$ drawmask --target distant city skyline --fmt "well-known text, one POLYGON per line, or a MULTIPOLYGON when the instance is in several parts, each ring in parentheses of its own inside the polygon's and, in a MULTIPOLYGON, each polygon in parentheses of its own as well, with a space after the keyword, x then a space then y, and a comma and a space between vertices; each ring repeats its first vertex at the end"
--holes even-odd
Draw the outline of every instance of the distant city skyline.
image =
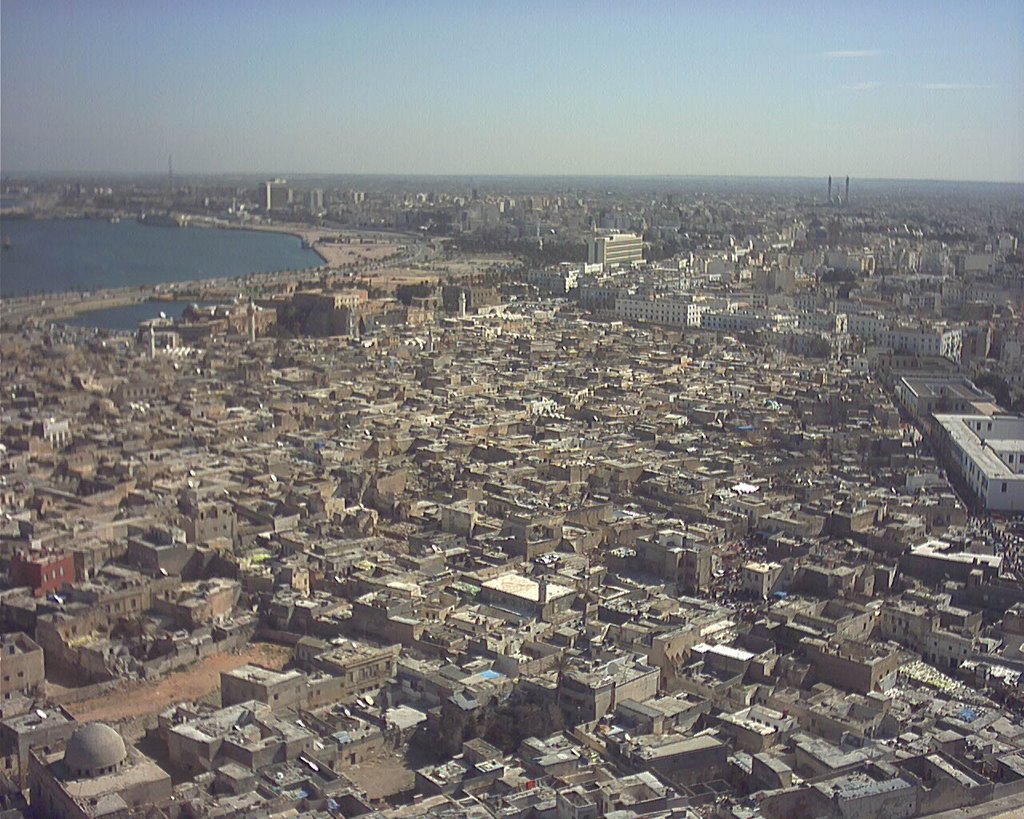
POLYGON ((301 2, 289 8, 269 3, 76 3, 5 0, 0 8, 0 172, 165 173, 172 154, 176 175, 219 173, 494 175, 693 175, 813 177, 841 174, 857 178, 1024 182, 1024 4, 1019 2, 705 3, 472 4, 463 2, 360 4, 301 2))

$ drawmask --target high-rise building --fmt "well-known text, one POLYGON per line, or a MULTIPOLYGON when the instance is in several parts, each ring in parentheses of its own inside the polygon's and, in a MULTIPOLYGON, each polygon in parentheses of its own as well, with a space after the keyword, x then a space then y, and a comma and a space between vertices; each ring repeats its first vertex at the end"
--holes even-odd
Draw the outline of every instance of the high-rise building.
POLYGON ((288 185, 287 180, 283 179, 276 179, 265 182, 261 188, 260 205, 265 210, 271 210, 280 209, 285 207, 292 202, 292 192, 288 185))
POLYGON ((307 206, 310 212, 315 214, 324 211, 324 193, 323 189, 316 188, 308 192, 307 206))
POLYGON ((612 232, 596 236, 588 242, 588 263, 595 264, 600 264, 607 270, 622 266, 628 266, 643 259, 643 239, 639 234, 631 233, 612 232))

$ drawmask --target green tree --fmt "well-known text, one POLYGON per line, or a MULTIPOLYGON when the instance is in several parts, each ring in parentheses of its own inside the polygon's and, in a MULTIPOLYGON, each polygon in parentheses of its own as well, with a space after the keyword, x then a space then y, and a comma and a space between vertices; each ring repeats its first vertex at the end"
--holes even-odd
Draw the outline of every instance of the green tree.
POLYGON ((995 373, 987 371, 980 374, 974 379, 976 386, 991 393, 999 405, 1006 409, 1010 409, 1012 404, 1010 389, 1007 381, 995 373))

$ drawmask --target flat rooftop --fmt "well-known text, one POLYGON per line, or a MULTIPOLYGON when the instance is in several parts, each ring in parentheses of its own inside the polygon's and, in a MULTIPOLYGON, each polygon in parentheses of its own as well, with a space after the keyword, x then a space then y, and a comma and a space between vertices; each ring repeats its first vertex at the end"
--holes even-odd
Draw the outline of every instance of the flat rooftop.
POLYGON ((41 647, 25 634, 20 631, 0 636, 0 655, 10 656, 38 651, 42 651, 41 647))
POLYGON ((987 423, 990 419, 982 416, 967 415, 935 414, 935 419, 943 428, 952 441, 982 473, 987 480, 1009 480, 1021 478, 1003 460, 997 452, 1020 451, 1016 448, 1024 442, 1024 421, 1021 421, 1021 437, 999 437, 991 441, 970 427, 971 421, 987 423))
MULTIPOLYGON (((482 583, 483 587, 489 589, 532 602, 539 602, 539 582, 533 578, 513 573, 509 573, 482 583)), ((547 587, 547 597, 549 601, 573 594, 573 590, 565 586, 548 582, 547 587)))
POLYGON ((990 400, 993 396, 978 388, 968 379, 961 377, 906 377, 902 380, 912 392, 919 398, 932 398, 953 397, 968 401, 983 401, 990 400))
POLYGON ((302 677, 301 673, 293 670, 285 672, 280 672, 253 665, 245 665, 222 674, 226 676, 266 684, 275 684, 302 677))
POLYGON ((940 541, 932 540, 911 549, 911 554, 917 556, 936 559, 950 562, 977 565, 985 565, 997 569, 1002 563, 1002 556, 971 552, 964 552, 954 551, 950 545, 940 541))
POLYGON ((59 706, 33 710, 21 715, 13 716, 3 720, 2 725, 16 734, 29 733, 38 730, 45 730, 60 725, 67 725, 75 723, 74 718, 59 706))
POLYGON ((711 645, 704 643, 700 643, 693 646, 692 652, 700 654, 710 654, 717 655, 740 661, 748 661, 753 659, 757 655, 748 651, 724 645, 711 645))

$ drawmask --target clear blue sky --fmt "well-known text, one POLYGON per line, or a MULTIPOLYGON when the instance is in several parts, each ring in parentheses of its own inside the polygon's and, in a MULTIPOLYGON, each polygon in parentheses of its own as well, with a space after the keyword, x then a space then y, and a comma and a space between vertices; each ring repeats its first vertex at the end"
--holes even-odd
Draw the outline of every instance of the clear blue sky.
POLYGON ((1023 0, 740 2, 469 1, 303 2, 148 0, 1 0, 0 16, 0 170, 163 172, 172 153, 176 172, 346 173, 846 175, 868 177, 1024 181, 1024 4, 1023 0))

